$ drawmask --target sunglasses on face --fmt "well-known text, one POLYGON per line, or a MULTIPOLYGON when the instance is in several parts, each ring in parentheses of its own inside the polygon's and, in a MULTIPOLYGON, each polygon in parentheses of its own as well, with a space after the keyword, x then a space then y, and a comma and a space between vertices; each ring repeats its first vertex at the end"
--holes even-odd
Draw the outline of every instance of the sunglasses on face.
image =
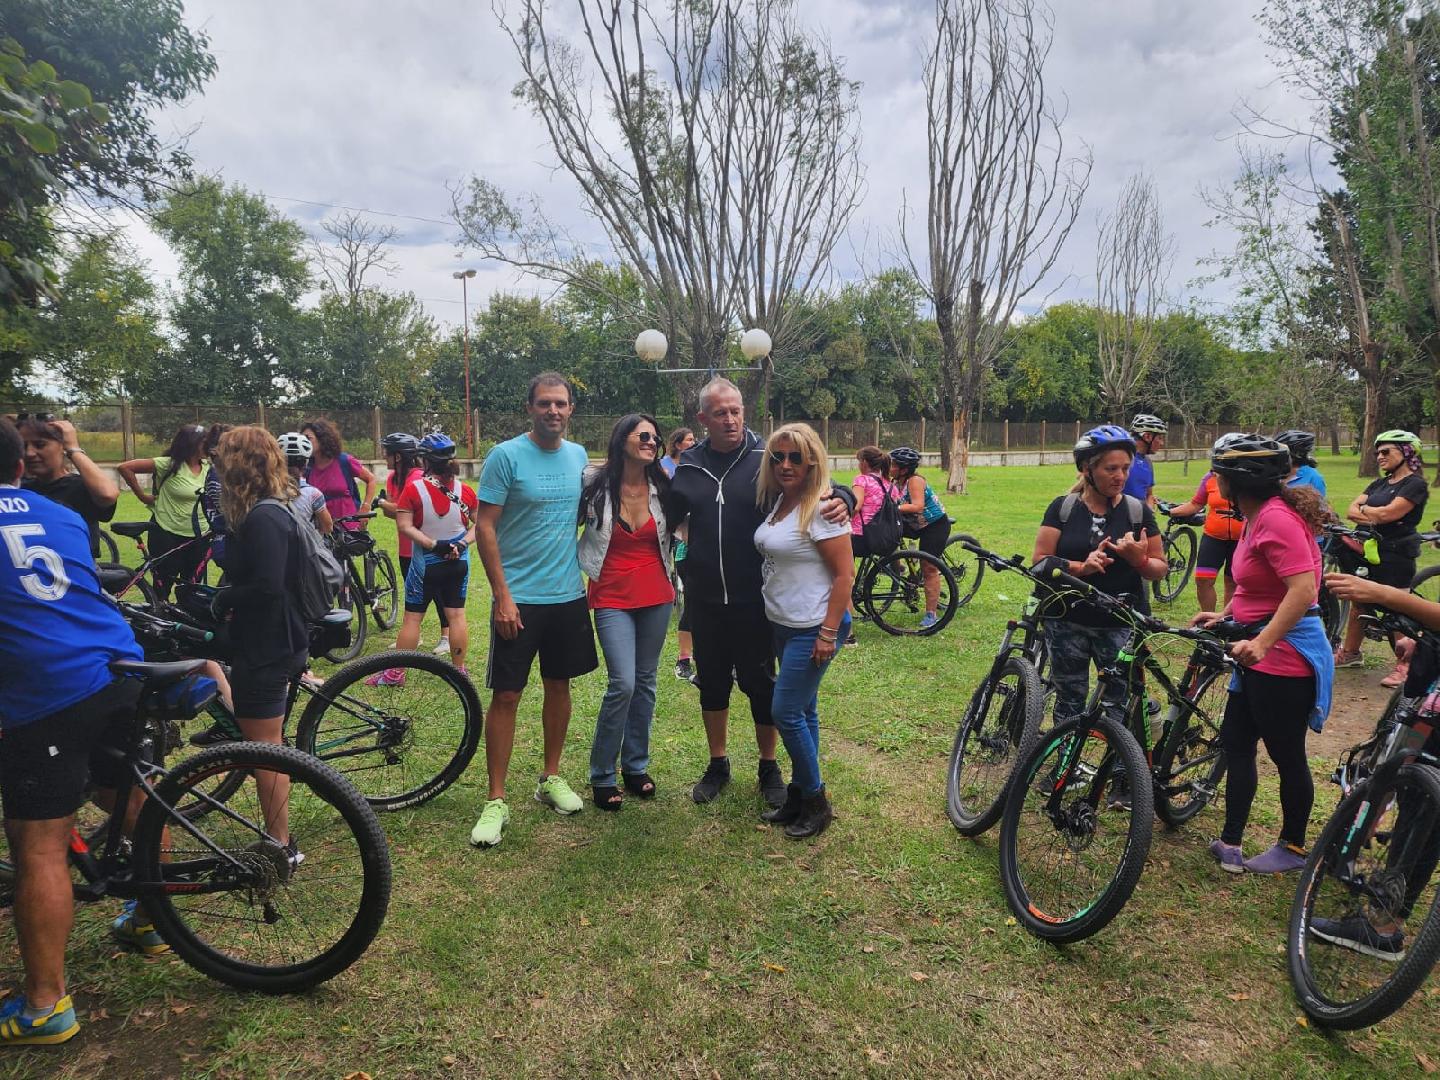
POLYGON ((1375 451, 1375 457, 1383 457, 1395 452, 1392 448, 1380 448, 1375 451))
POLYGON ((768 452, 772 464, 779 465, 787 461, 792 465, 799 467, 807 464, 804 453, 800 451, 792 451, 786 452, 773 450, 768 452))
POLYGON ((660 440, 657 435, 647 431, 638 431, 633 433, 637 440, 643 445, 648 445, 652 443, 658 444, 660 440))
POLYGON ((57 418, 55 414, 48 412, 20 412, 14 417, 17 422, 29 420, 33 420, 45 423, 53 422, 57 418))

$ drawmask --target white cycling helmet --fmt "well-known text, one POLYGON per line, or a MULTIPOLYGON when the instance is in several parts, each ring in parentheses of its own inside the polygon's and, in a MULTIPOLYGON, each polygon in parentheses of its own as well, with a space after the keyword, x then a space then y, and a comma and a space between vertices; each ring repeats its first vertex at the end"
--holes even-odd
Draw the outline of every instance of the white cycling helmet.
POLYGON ((313 456, 313 447, 310 439, 305 435, 299 432, 288 432, 281 435, 277 440, 281 450, 288 463, 305 463, 313 456))
POLYGON ((1145 434, 1167 434, 1168 426, 1165 421, 1152 414, 1140 413, 1135 415, 1130 424, 1129 430, 1136 435, 1145 434))

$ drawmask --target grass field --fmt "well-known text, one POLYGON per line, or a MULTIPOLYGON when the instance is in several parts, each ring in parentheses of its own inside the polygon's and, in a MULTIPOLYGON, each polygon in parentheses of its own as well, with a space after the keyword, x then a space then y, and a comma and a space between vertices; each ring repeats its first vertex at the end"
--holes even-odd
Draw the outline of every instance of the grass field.
MULTIPOLYGON (((117 905, 101 903, 80 912, 70 951, 70 977, 85 1029, 63 1050, 11 1052, 0 1060, 0 1076, 473 1077, 607 1075, 744 1076, 1418 1076, 1440 1066, 1440 977, 1433 977, 1400 1014, 1370 1031, 1335 1036, 1305 1025, 1285 978, 1284 932, 1294 879, 1227 878, 1204 850, 1220 826, 1217 806, 1178 832, 1157 831, 1147 872, 1126 911, 1096 939, 1059 949, 1034 940, 1010 920, 998 883, 995 836, 963 840, 944 817, 943 767, 958 716, 1022 595, 1016 582, 987 575, 978 597, 935 639, 899 640, 862 626, 860 647, 844 650, 821 689, 822 759, 838 819, 816 843, 794 843, 759 823, 749 713, 737 694, 731 750, 737 780, 718 802, 699 808, 687 796, 707 760, 695 689, 672 678, 673 636, 662 669, 651 766, 661 791, 656 801, 562 819, 528 799, 539 764, 539 688, 523 701, 512 778, 513 821, 500 848, 480 853, 465 842, 485 792, 480 757, 460 783, 426 806, 384 817, 396 873, 388 921, 372 950, 344 975, 304 997, 268 998, 230 992, 168 957, 150 961, 116 951, 105 931, 117 905)), ((1029 553, 1042 508, 1074 475, 1062 467, 975 469, 972 495, 945 500, 958 525, 999 551, 1029 553)), ((1329 745, 1357 741, 1372 720, 1384 663, 1375 645, 1370 667, 1340 680, 1356 738, 1328 728, 1325 754, 1311 753, 1317 781, 1334 765, 1329 745)), ((579 679, 564 772, 580 790, 604 675, 579 679)), ((1271 844, 1279 820, 1273 775, 1265 774, 1246 845, 1251 853, 1271 844)), ((472 669, 483 670, 486 599, 478 563, 471 578, 472 669)), ((1159 467, 1160 495, 1181 500, 1193 490, 1203 465, 1159 467)), ((1321 464, 1342 508, 1361 485, 1351 457, 1321 464)), ((1319 781, 1312 835, 1333 807, 1337 789, 1319 781)), ((1191 593, 1171 613, 1190 614, 1191 593)))

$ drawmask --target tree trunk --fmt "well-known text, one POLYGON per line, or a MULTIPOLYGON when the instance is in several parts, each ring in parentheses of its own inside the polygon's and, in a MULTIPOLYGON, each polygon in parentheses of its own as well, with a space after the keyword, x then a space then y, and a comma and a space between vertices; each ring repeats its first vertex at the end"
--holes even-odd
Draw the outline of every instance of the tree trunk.
POLYGON ((947 492, 963 494, 967 492, 969 447, 972 436, 973 416, 983 390, 984 370, 979 353, 979 334, 984 302, 984 286, 982 281, 971 280, 968 292, 963 363, 958 411, 952 422, 952 456, 947 481, 947 492))
POLYGON ((1341 443, 1340 438, 1339 425, 1337 421, 1332 420, 1329 427, 1330 438, 1332 454, 1338 457, 1341 452, 1341 443))
POLYGON ((1364 361, 1361 373, 1365 388, 1363 421, 1358 475, 1362 477, 1373 477, 1378 475, 1378 465, 1372 452, 1375 440, 1380 432, 1387 403, 1387 392, 1380 363, 1382 347, 1372 341, 1364 346, 1364 361))

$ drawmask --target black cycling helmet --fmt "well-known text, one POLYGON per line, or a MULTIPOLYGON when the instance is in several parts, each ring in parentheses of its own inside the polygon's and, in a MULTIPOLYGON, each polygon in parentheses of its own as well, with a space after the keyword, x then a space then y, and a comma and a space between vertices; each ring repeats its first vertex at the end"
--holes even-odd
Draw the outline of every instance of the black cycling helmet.
POLYGON ((1113 424, 1107 424, 1088 430, 1076 443, 1073 450, 1073 456, 1077 469, 1083 471, 1086 462, 1101 453, 1117 449, 1127 450, 1133 457, 1136 452, 1135 440, 1128 430, 1113 424))
POLYGON ((921 454, 916 450, 907 446, 901 446, 891 451, 889 456, 893 464, 908 471, 912 471, 918 467, 921 461, 921 454))
POLYGON ((1295 429, 1289 429, 1275 435, 1274 440, 1289 449, 1293 464, 1307 464, 1311 462, 1316 441, 1316 436, 1312 433, 1295 429))
POLYGON ((1222 436, 1214 443, 1210 456, 1210 469, 1218 475, 1247 478, 1262 481, 1282 481, 1289 475, 1291 464, 1290 450, 1281 442, 1258 434, 1233 432, 1222 436))
POLYGON ((423 437, 418 443, 418 450, 427 458, 433 460, 448 460, 456 456, 456 444, 452 439, 443 433, 433 432, 423 437))
POLYGON ((414 454, 418 452, 420 444, 416 437, 406 432, 393 432, 385 436, 381 441, 381 449, 388 454, 414 454))

